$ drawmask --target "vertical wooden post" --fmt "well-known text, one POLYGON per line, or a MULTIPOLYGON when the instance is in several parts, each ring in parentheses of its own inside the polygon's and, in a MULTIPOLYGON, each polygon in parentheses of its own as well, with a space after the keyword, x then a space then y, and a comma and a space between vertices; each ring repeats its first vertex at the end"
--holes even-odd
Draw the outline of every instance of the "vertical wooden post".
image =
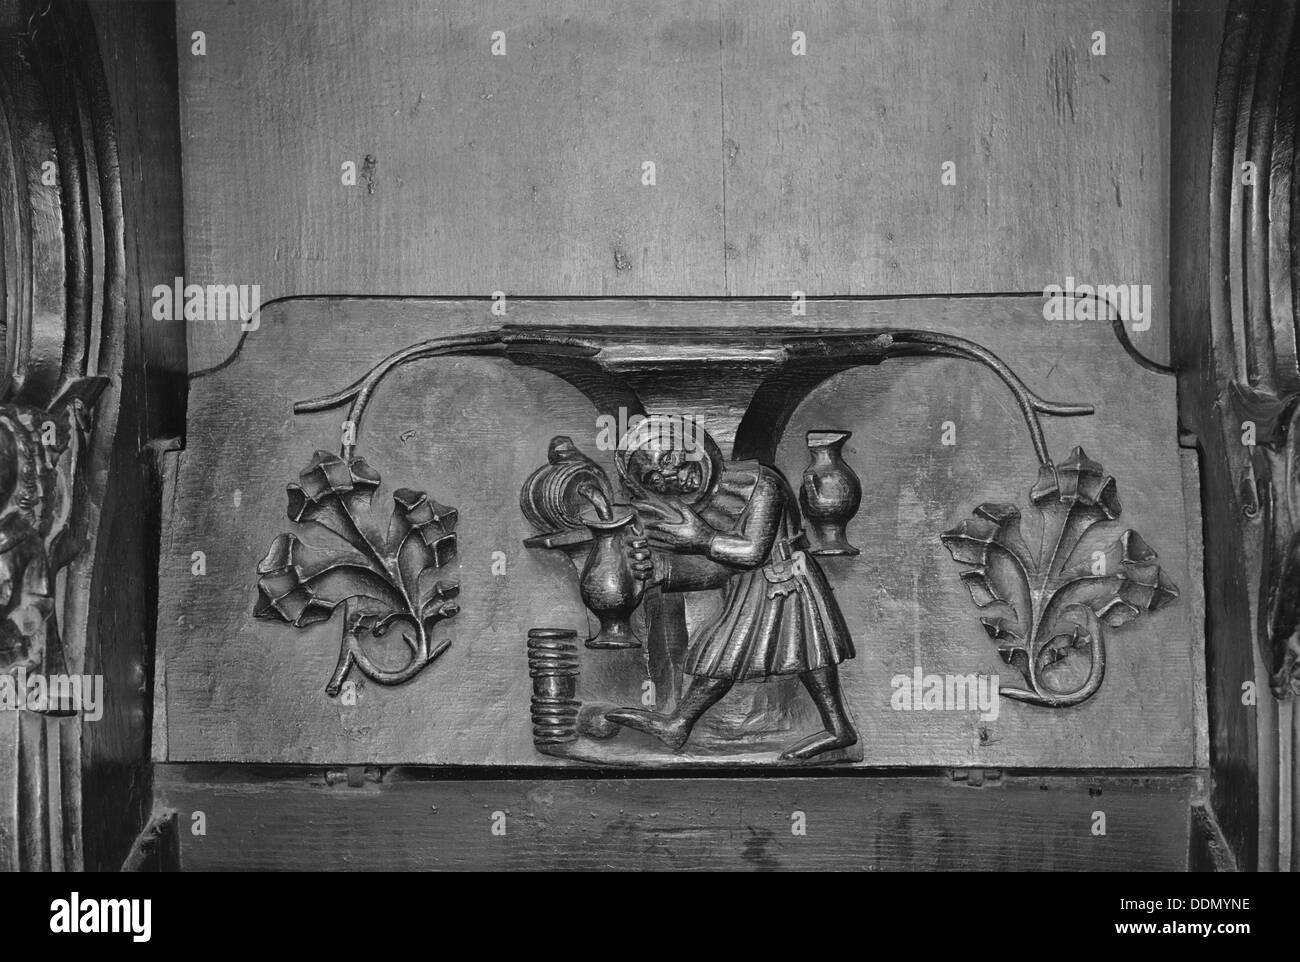
POLYGON ((101 676, 100 601, 115 566, 100 563, 111 492, 123 482, 118 431, 124 410, 125 300, 126 280, 120 168, 107 91, 92 26, 84 7, 71 0, 0 0, 0 305, 4 312, 3 375, 0 392, 0 504, 8 523, 0 564, 15 590, 6 604, 7 623, 36 626, 9 638, 0 667, 21 710, 0 712, 0 867, 21 870, 78 870, 85 867, 83 777, 91 728, 71 701, 40 706, 28 700, 24 677, 101 676))
POLYGON ((1294 659, 1300 588, 1300 491, 1295 470, 1300 387, 1295 300, 1300 274, 1300 251, 1291 242, 1300 219, 1300 194, 1294 189, 1297 116, 1300 112, 1300 19, 1293 4, 1263 0, 1180 0, 1175 9, 1174 36, 1173 158, 1171 225, 1174 360, 1180 375, 1180 417, 1201 457, 1207 600, 1207 649, 1214 811, 1241 869, 1285 870, 1300 867, 1296 854, 1298 717, 1293 703, 1300 672, 1294 659))

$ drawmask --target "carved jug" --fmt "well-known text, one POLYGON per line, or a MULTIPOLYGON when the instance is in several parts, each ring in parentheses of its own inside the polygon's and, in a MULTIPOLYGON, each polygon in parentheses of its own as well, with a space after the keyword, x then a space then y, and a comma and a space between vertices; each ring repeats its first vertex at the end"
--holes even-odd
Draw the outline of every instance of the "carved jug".
POLYGON ((842 450, 844 443, 852 436, 850 431, 809 431, 805 439, 811 458, 804 472, 800 493, 801 507, 812 531, 815 545, 813 553, 817 555, 857 555, 860 551, 847 542, 846 526, 857 512, 861 502, 861 483, 855 472, 843 459, 842 450))
POLYGON ((644 584, 634 576, 628 556, 629 543, 640 536, 636 514, 630 513, 610 521, 583 518, 595 541, 580 576, 580 594, 585 605, 600 621, 600 633, 586 641, 586 647, 596 649, 619 649, 640 647, 640 643, 631 630, 629 619, 640 603, 644 592, 644 584))

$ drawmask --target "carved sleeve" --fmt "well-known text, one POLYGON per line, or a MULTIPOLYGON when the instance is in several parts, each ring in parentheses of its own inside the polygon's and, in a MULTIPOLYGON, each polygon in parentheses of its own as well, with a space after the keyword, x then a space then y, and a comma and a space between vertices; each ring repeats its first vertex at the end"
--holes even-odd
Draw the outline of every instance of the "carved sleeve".
POLYGON ((655 569, 655 582, 662 590, 672 592, 695 591, 725 587, 730 580, 739 573, 739 569, 713 561, 701 555, 656 553, 654 557, 655 569))
POLYGON ((740 534, 717 534, 710 540, 707 555, 711 560, 738 568, 749 569, 758 567, 767 562, 785 510, 785 494, 781 487, 765 475, 757 485, 743 519, 740 534))

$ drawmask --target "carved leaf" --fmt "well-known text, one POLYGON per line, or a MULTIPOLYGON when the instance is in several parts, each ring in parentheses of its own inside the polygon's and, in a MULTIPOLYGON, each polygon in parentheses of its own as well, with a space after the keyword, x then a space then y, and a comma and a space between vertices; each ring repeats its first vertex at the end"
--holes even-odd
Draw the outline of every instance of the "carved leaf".
POLYGON ((981 622, 990 638, 998 642, 997 651, 1003 661, 1023 672, 1027 669, 1028 655, 1026 640, 1020 632, 1019 626, 1005 618, 982 618, 981 622))
POLYGON ((457 553, 457 540, 454 529, 458 519, 458 512, 431 499, 423 492, 406 489, 400 489, 394 493, 394 508, 389 531, 389 544, 396 546, 399 572, 408 597, 415 603, 422 603, 420 581, 421 575, 430 570, 444 567, 454 561, 457 553))
POLYGON ((1043 464, 1029 497, 1044 517, 1042 549, 1037 558, 1029 555, 1019 534, 1019 514, 1012 505, 982 504, 973 517, 940 536, 956 561, 964 566, 961 576, 977 606, 983 608, 998 602, 1007 603, 1020 618, 1019 623, 1003 618, 981 618, 987 633, 997 644, 1000 657, 1024 676, 1029 689, 1002 688, 1004 695, 1041 706, 1062 707, 1083 702, 1097 691, 1104 675, 1104 627, 1119 628, 1145 612, 1159 610, 1178 596, 1178 589, 1161 570, 1156 553, 1136 532, 1126 529, 1105 553, 1101 566, 1085 563, 1069 568, 1081 540, 1093 525, 1114 520, 1122 513, 1114 478, 1077 446, 1062 465, 1043 464), (1008 602, 1012 586, 995 572, 1011 570, 1022 577, 1026 598, 1023 614, 1008 602), (999 554, 1018 562, 1018 570, 993 564, 999 554), (1071 624, 1071 610, 1085 621, 1071 624))
POLYGON ((1039 479, 1031 491, 1031 500, 1043 514, 1045 520, 1043 544, 1049 548, 1047 555, 1039 558, 1034 589, 1040 594, 1052 591, 1070 563, 1073 553, 1087 530, 1100 521, 1116 519, 1122 511, 1114 478, 1105 473, 1100 463, 1090 460, 1081 447, 1075 447, 1065 462, 1058 466, 1047 464, 1041 466, 1039 479))
POLYGON ((1022 575, 1027 576, 1031 561, 1020 531, 1020 512, 1014 505, 998 503, 984 503, 977 508, 972 516, 941 535, 941 542, 947 547, 955 561, 967 567, 960 575, 976 606, 983 608, 995 603, 1005 603, 1015 609, 1010 585, 1001 584, 994 571, 995 556, 1000 550, 1013 560, 1022 575))
POLYGON ((260 577, 258 583, 261 601, 255 612, 257 617, 276 618, 301 627, 329 619, 338 605, 345 601, 360 601, 364 607, 377 607, 382 610, 399 609, 404 605, 402 597, 384 577, 364 563, 330 560, 313 563, 309 561, 310 550, 293 534, 281 534, 273 543, 267 555, 258 566, 260 577))
POLYGON ((421 610, 421 617, 428 628, 441 621, 455 616, 460 610, 456 600, 459 594, 459 586, 451 582, 437 581, 428 595, 421 610))
POLYGON ((360 456, 346 460, 328 451, 317 451, 308 466, 300 474, 300 482, 287 485, 288 517, 296 523, 315 523, 331 531, 360 551, 366 551, 369 546, 357 522, 359 512, 369 507, 372 497, 380 482, 380 477, 360 456))
POLYGON ((1180 596, 1177 586, 1167 578, 1158 562, 1158 555, 1135 530, 1125 530, 1116 543, 1120 557, 1113 600, 1094 606, 1094 611, 1111 627, 1120 627, 1145 612, 1158 610, 1180 596))
POLYGON ((258 568, 259 600, 254 614, 302 627, 329 620, 341 604, 347 607, 339 665, 326 691, 337 695, 348 671, 354 666, 379 683, 394 685, 410 678, 445 649, 448 642, 435 646, 429 634, 434 624, 458 614, 456 583, 437 580, 431 576, 456 559, 456 511, 429 498, 424 492, 403 488, 393 492, 394 504, 386 540, 381 545, 359 524, 358 511, 369 506, 381 477, 358 456, 347 459, 318 450, 296 484, 288 484, 288 513, 293 522, 316 524, 343 539, 356 553, 312 561, 308 548, 292 533, 277 536, 258 568), (361 647, 360 635, 383 636, 399 621, 415 629, 415 634, 401 634, 410 654, 406 667, 391 671, 376 664, 361 647))
POLYGON ((1024 639, 1019 630, 1019 626, 1005 618, 982 618, 981 622, 990 638, 995 640, 1023 644, 1024 639))
POLYGON ((297 537, 291 534, 280 534, 273 542, 266 556, 258 565, 258 587, 260 598, 253 614, 260 618, 277 618, 297 627, 303 627, 331 619, 334 610, 342 599, 320 598, 305 577, 297 559, 304 547, 297 537))
POLYGON ((1088 458, 1081 447, 1076 446, 1066 460, 1059 466, 1048 464, 1041 466, 1039 479, 1031 491, 1031 501, 1041 509, 1051 500, 1097 510, 1102 517, 1113 519, 1119 516, 1122 510, 1117 493, 1117 484, 1112 476, 1105 474, 1101 464, 1088 458))

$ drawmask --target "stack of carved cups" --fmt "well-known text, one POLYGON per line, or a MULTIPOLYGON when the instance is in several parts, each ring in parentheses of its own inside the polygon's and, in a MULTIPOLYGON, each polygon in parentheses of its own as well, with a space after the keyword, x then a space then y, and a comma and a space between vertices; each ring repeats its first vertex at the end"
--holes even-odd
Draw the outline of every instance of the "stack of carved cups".
POLYGON ((534 743, 539 746, 560 744, 574 741, 577 737, 577 721, 581 702, 576 699, 577 680, 580 672, 576 642, 577 632, 571 629, 535 628, 528 632, 528 654, 530 674, 533 681, 531 704, 534 743))

